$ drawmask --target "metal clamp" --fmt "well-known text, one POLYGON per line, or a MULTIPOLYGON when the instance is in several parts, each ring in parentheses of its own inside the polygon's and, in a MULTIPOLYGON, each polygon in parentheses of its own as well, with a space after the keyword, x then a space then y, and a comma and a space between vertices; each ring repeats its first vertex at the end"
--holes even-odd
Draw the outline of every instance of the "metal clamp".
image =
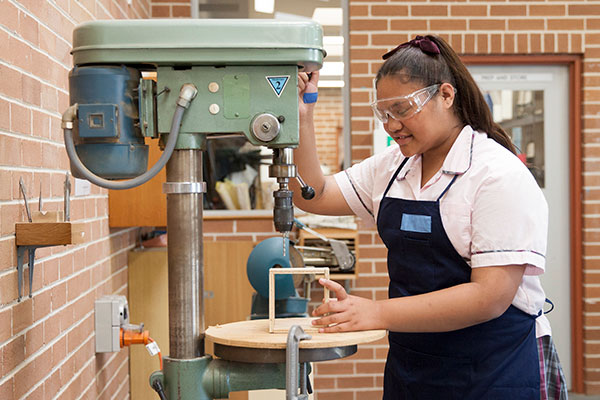
POLYGON ((163 193, 168 194, 181 194, 202 193, 206 193, 207 189, 207 185, 206 182, 164 182, 163 185, 163 193))
POLYGON ((286 400, 308 400, 307 379, 307 363, 300 364, 299 359, 299 342, 302 340, 310 340, 312 337, 304 332, 301 326, 297 325, 293 325, 288 332, 286 352, 286 400), (298 373, 300 369, 300 395, 298 392, 298 373))

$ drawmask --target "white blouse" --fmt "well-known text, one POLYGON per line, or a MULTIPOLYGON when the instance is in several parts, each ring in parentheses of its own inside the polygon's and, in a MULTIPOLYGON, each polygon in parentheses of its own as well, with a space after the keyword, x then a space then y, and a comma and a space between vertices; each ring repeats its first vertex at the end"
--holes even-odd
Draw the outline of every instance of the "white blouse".
MULTIPOLYGON (((544 272, 548 222, 548 207, 545 199, 533 176, 519 159, 484 133, 474 131, 467 125, 460 133, 448 154, 441 169, 421 189, 421 156, 417 155, 408 160, 388 192, 388 197, 416 200, 435 201, 454 177, 458 175, 457 179, 440 201, 441 219, 447 234, 454 247, 472 268, 491 266, 514 265, 526 265, 525 274, 512 304, 528 314, 537 315, 544 305, 545 295, 538 276, 544 272)), ((365 222, 375 224, 383 193, 394 173, 404 159, 399 147, 393 144, 385 150, 335 175, 336 181, 352 211, 365 222)), ((549 321, 542 315, 536 319, 536 335, 540 337, 551 333, 549 321)))

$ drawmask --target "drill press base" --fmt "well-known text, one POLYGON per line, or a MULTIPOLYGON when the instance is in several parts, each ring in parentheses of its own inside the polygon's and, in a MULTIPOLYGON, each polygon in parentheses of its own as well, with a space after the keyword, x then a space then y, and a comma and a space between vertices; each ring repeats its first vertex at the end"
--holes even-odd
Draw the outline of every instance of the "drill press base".
MULTIPOLYGON (((229 361, 272 363, 278 363, 285 362, 285 355, 287 340, 287 333, 269 333, 269 320, 250 320, 209 327, 206 331, 206 340, 214 343, 214 355, 229 361)), ((386 337, 386 330, 371 330, 367 331, 335 333, 328 333, 308 332, 313 337, 309 340, 302 340, 299 344, 300 349, 299 356, 301 362, 326 361, 350 356, 357 351, 357 345, 375 341, 386 337)), ((312 318, 289 318, 290 324, 304 326, 309 325, 312 318)))

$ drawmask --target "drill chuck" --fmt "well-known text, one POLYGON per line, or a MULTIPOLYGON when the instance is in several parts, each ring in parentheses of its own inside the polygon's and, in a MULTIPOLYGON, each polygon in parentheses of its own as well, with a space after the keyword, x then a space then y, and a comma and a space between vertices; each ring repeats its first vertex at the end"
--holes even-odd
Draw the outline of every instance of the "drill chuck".
POLYGON ((273 218, 275 227, 276 230, 280 232, 288 232, 292 230, 294 222, 294 215, 292 201, 293 192, 286 189, 280 189, 273 192, 274 202, 273 218))

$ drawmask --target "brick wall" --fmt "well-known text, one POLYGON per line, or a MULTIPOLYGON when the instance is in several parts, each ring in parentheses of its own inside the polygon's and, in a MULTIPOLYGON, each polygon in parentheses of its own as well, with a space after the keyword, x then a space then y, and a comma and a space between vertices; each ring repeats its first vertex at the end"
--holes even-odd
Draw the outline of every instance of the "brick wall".
POLYGON ((178 18, 180 17, 189 18, 191 14, 190 7, 190 0, 151 0, 151 14, 152 18, 178 18))
MULTIPOLYGON (((585 197, 582 203, 584 217, 583 226, 583 251, 584 335, 583 386, 580 390, 587 394, 600 394, 600 322, 596 305, 600 297, 600 243, 597 219, 600 197, 598 193, 600 149, 597 139, 600 125, 598 106, 600 99, 600 6, 599 2, 569 1, 466 1, 462 0, 450 1, 386 1, 350 0, 351 91, 352 113, 351 122, 353 163, 372 155, 371 137, 375 122, 368 107, 371 81, 381 63, 381 54, 418 34, 435 33, 445 37, 459 54, 581 54, 583 62, 583 102, 582 106, 583 182, 585 197)), ((362 228, 360 255, 366 254, 361 244, 367 242, 372 256, 368 258, 361 257, 361 264, 373 270, 373 278, 385 279, 385 248, 376 238, 375 232, 362 228)), ((363 398, 358 390, 344 398, 353 399, 363 398)), ((384 286, 380 285, 372 293, 373 298, 382 293, 384 286)), ((382 352, 376 355, 377 360, 383 360, 382 352)), ((343 377, 335 377, 340 387, 343 377)), ((348 377, 358 370, 346 372, 348 377)), ((356 283, 362 285, 362 277, 356 283)))
POLYGON ((73 28, 80 22, 94 19, 147 18, 150 13, 150 0, 0 0, 0 398, 4 400, 19 399, 129 398, 128 351, 101 355, 95 355, 93 300, 106 294, 127 294, 127 252, 135 243, 136 229, 109 230, 107 191, 94 187, 89 195, 71 198, 71 221, 85 222, 85 244, 44 248, 37 251, 32 296, 28 297, 28 268, 25 268, 24 299, 17 303, 15 222, 25 221, 26 217, 18 182, 23 177, 30 199, 31 209, 36 210, 40 187, 45 210, 62 210, 63 182, 68 166, 60 125, 62 112, 68 107, 68 73, 72 65, 70 53, 73 28))
POLYGON ((318 154, 321 165, 328 171, 332 173, 338 172, 341 168, 343 152, 342 146, 343 108, 342 92, 341 88, 320 88, 318 101, 315 107, 315 112, 314 116, 316 139, 318 146, 318 154))

